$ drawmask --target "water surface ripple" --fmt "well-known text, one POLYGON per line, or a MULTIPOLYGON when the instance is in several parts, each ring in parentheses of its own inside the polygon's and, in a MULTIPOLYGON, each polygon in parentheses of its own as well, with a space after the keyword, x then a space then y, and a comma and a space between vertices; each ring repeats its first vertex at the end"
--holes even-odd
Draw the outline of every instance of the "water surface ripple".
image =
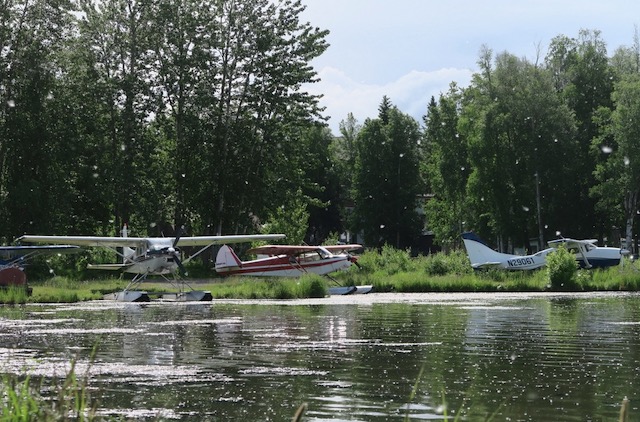
POLYGON ((625 395, 630 399, 632 419, 640 419, 640 295, 603 293, 591 294, 382 294, 293 301, 257 301, 217 300, 210 303, 174 303, 126 304, 102 301, 76 304, 29 305, 0 307, 0 372, 43 378, 43 394, 52 394, 74 364, 77 375, 88 379, 89 393, 98 401, 99 413, 129 419, 214 421, 243 420, 288 421, 303 402, 309 406, 304 421, 454 420, 459 413, 462 420, 562 421, 617 420, 620 404, 625 395))

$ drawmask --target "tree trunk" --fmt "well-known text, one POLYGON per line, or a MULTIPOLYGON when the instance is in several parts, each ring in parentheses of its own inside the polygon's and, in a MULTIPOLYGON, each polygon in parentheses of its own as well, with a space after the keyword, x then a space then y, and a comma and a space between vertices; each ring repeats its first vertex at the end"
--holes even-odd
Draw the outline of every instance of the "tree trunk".
POLYGON ((632 241, 633 239, 633 224, 637 209, 638 191, 628 191, 625 195, 624 204, 626 223, 625 233, 626 249, 630 251, 634 255, 636 252, 632 241))

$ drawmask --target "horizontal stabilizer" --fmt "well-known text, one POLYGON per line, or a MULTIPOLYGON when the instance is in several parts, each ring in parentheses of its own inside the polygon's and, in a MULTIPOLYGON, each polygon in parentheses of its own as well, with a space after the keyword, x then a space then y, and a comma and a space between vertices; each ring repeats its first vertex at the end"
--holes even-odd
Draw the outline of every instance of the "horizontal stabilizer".
POLYGON ((120 270, 126 268, 130 266, 130 264, 88 264, 87 267, 88 269, 107 270, 120 270))
POLYGON ((501 262, 486 262, 482 263, 476 263, 472 264, 472 268, 491 268, 496 267, 501 265, 501 262))

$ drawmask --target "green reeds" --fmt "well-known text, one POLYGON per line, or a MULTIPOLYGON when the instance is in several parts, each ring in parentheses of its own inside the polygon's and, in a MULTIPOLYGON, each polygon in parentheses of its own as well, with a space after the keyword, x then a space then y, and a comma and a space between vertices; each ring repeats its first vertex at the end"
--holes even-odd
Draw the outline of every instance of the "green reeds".
POLYGON ((43 381, 34 384, 33 380, 28 375, 22 379, 14 375, 3 375, 0 384, 0 404, 2 421, 46 421, 98 421, 103 420, 96 416, 96 406, 92 405, 88 394, 87 383, 87 375, 82 382, 77 379, 75 369, 75 361, 71 366, 62 385, 58 386, 55 398, 45 398, 40 393, 43 388, 43 381))
POLYGON ((7 304, 23 304, 29 302, 29 292, 28 287, 24 286, 7 286, 9 287, 0 288, 0 303, 7 304))
POLYGON ((328 295, 327 279, 321 276, 314 274, 308 274, 298 278, 273 278, 231 277, 223 279, 218 279, 218 281, 204 284, 199 284, 198 289, 211 291, 213 298, 220 298, 261 299, 288 299, 322 297, 328 295))

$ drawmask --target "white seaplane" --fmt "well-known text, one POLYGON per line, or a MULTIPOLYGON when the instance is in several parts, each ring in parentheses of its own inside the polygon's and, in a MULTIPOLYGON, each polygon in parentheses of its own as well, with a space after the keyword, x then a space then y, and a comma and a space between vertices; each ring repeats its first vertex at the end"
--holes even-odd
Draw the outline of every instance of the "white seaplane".
POLYGON ((473 268, 495 268, 511 270, 531 270, 546 266, 546 258, 548 254, 556 250, 562 245, 575 254, 576 260, 582 269, 603 268, 620 264, 622 256, 628 254, 628 250, 612 247, 599 247, 593 239, 581 240, 562 238, 548 242, 549 247, 534 254, 524 256, 501 253, 492 249, 474 233, 468 232, 462 234, 465 247, 473 268))
POLYGON ((0 246, 0 288, 18 287, 27 289, 29 295, 31 291, 27 284, 27 278, 25 272, 25 267, 31 260, 41 256, 71 253, 79 252, 82 249, 78 246, 66 245, 49 245, 45 246, 0 246))
MULTIPOLYGON (((241 261, 232 248, 225 244, 219 249, 216 259, 215 267, 217 272, 222 275, 235 275, 261 277, 265 276, 286 277, 297 277, 310 273, 322 275, 327 275, 334 272, 348 269, 352 265, 357 265, 357 258, 348 252, 362 249, 362 245, 356 244, 345 244, 341 245, 312 246, 304 245, 269 245, 248 249, 247 254, 254 254, 258 256, 256 260, 241 261)), ((349 286, 344 288, 338 287, 329 289, 331 294, 367 293, 371 291, 371 286, 349 286)))
POLYGON ((65 244, 87 247, 103 247, 112 250, 122 259, 122 263, 110 264, 98 264, 88 265, 89 269, 117 270, 136 275, 124 290, 110 295, 106 295, 105 299, 124 301, 149 301, 149 295, 146 291, 133 290, 150 275, 159 275, 178 289, 178 293, 168 293, 163 295, 164 299, 183 301, 195 301, 212 300, 211 292, 194 290, 183 280, 178 276, 185 273, 184 264, 202 253, 212 245, 281 239, 286 236, 282 234, 250 235, 233 235, 181 237, 181 230, 176 237, 128 237, 126 225, 122 232, 122 237, 78 236, 52 236, 24 235, 17 239, 18 242, 27 243, 65 244), (182 261, 179 246, 201 247, 198 251, 182 261))

